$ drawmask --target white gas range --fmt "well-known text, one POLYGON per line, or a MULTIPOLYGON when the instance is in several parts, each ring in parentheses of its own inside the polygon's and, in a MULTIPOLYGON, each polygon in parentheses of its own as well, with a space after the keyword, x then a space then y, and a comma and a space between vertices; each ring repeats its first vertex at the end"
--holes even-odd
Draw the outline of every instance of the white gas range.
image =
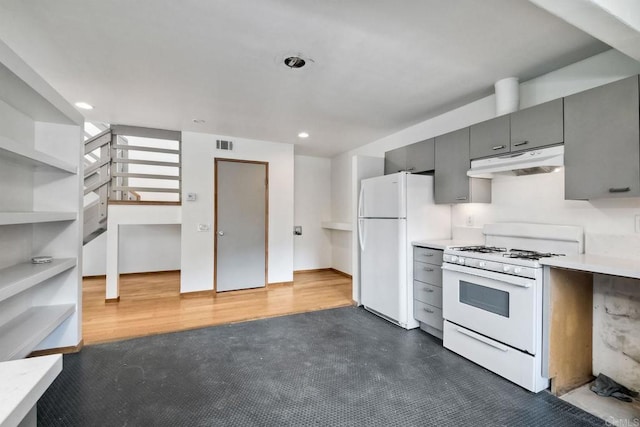
POLYGON ((548 387, 548 379, 542 375, 543 307, 543 269, 538 259, 583 252, 584 239, 582 227, 538 224, 508 223, 486 224, 484 230, 486 246, 458 247, 446 248, 443 258, 443 303, 444 331, 443 342, 445 347, 531 391, 538 392, 548 387))

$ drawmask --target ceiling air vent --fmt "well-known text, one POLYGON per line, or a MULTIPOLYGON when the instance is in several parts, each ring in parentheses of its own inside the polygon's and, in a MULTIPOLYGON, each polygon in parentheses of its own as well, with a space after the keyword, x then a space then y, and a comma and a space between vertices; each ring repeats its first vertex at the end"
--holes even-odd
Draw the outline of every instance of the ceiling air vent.
POLYGON ((233 143, 232 141, 224 140, 217 140, 216 143, 216 148, 220 150, 225 150, 232 151, 233 149, 233 143))

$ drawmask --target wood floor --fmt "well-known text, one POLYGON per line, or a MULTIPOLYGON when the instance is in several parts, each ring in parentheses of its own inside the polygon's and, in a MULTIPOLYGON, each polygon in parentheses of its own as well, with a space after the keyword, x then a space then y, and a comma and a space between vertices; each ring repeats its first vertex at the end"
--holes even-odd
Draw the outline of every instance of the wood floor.
POLYGON ((85 345, 136 337, 269 317, 347 306, 352 304, 352 286, 350 278, 331 270, 294 273, 294 285, 277 285, 264 289, 235 291, 216 294, 212 292, 181 296, 179 292, 179 272, 166 272, 122 275, 120 279, 120 301, 116 303, 105 303, 105 277, 87 278, 83 279, 83 337, 85 345))

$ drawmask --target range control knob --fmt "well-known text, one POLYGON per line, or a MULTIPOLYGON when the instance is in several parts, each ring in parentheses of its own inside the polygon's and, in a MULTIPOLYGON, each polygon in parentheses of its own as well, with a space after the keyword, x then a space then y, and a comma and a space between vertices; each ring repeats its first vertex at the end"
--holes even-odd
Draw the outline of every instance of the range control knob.
POLYGON ((458 259, 458 263, 461 265, 464 265, 465 263, 465 259, 461 257, 458 259))
POLYGON ((511 270, 511 266, 508 265, 504 265, 503 267, 503 271, 505 272, 509 272, 511 270))
POLYGON ((482 268, 486 267, 486 262, 484 261, 480 261, 478 265, 480 265, 478 266, 482 268))
POLYGON ((515 275, 516 274, 520 274, 522 272, 522 268, 518 267, 517 266, 514 270, 515 275))
POLYGON ((456 262, 458 258, 457 256, 453 255, 452 254, 450 261, 452 262, 456 262))

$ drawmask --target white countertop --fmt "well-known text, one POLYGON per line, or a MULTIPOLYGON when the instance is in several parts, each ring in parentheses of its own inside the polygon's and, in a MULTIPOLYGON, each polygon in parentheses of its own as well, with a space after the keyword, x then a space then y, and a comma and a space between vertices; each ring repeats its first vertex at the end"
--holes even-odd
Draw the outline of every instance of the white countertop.
POLYGON ((464 246, 479 245, 483 245, 485 242, 480 241, 456 240, 427 240, 413 241, 412 244, 413 246, 424 247, 435 249, 445 250, 450 247, 464 246))
POLYGON ((0 363, 0 427, 15 426, 19 424, 25 416, 34 406, 45 391, 62 370, 62 358, 60 354, 1 362, 0 363))
POLYGON ((551 258, 547 259, 541 259, 540 264, 548 266, 588 272, 640 279, 640 259, 629 259, 607 256, 588 254, 575 255, 551 258))

